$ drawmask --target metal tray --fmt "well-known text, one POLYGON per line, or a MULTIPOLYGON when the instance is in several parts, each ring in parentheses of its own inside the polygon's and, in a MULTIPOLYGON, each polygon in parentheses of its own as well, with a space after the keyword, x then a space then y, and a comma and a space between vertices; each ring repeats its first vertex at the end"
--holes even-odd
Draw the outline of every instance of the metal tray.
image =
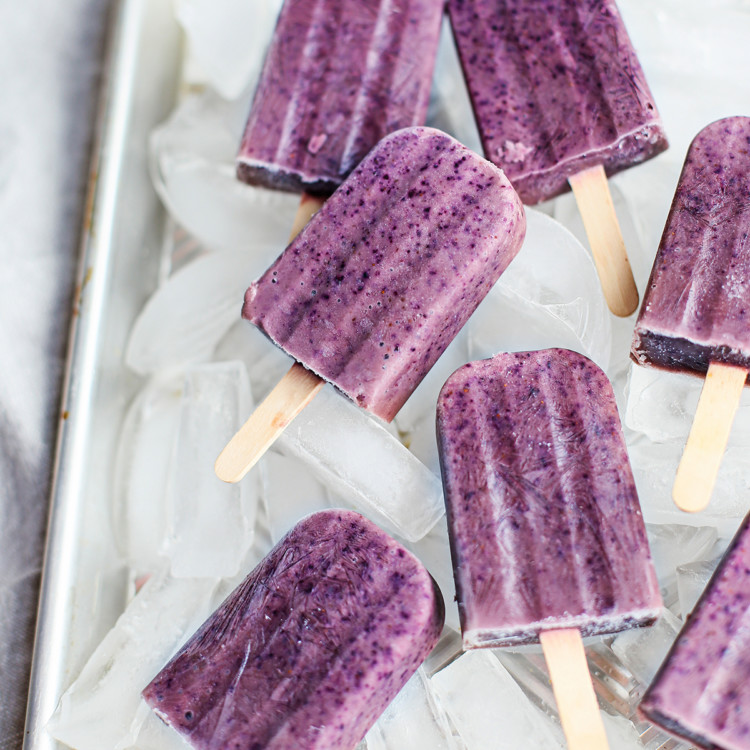
POLYGON ((140 381, 124 367, 123 352, 132 321, 157 283, 160 247, 165 215, 149 178, 147 163, 148 132, 169 114, 176 97, 182 46, 181 32, 175 20, 172 0, 116 0, 111 10, 111 24, 83 230, 57 449, 24 743, 25 750, 51 750, 61 747, 44 729, 60 697, 125 606, 128 577, 115 553, 110 517, 112 482, 117 436, 127 407, 140 381))

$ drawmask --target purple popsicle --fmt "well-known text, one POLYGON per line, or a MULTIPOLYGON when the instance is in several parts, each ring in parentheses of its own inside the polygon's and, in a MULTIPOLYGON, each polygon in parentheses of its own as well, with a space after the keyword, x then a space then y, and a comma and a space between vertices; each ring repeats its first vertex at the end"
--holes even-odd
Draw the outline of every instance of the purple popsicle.
POLYGON ((692 612, 642 701, 639 709, 649 720, 703 748, 722 748, 726 750, 747 750, 750 746, 750 515, 745 519, 703 595, 692 612))
POLYGON ((542 631, 575 628, 585 635, 610 633, 655 621, 662 605, 612 388, 604 373, 586 357, 566 350, 553 349, 534 352, 506 353, 461 367, 448 379, 439 396, 437 426, 452 553, 464 645, 468 648, 537 642, 542 631))
POLYGON ((367 410, 390 421, 520 249, 525 231, 525 219, 519 199, 501 171, 437 129, 416 127, 399 131, 382 140, 263 276, 248 289, 242 314, 295 359, 334 385, 367 410))
POLYGON ((750 369, 750 183, 750 117, 731 117, 710 124, 697 135, 690 146, 667 221, 635 328, 631 356, 639 364, 690 372, 706 373, 710 362, 715 361, 750 369))
POLYGON ((710 124, 697 135, 688 151, 634 331, 631 356, 639 364, 706 375, 694 422, 675 479, 672 496, 679 508, 695 513, 708 505, 739 400, 750 370, 750 156, 750 117, 730 117, 710 124))
POLYGON ((304 518, 285 536, 142 692, 147 703, 198 750, 241 748, 288 750, 352 750, 432 649, 442 630, 444 610, 438 587, 418 559, 361 515, 346 510, 327 510, 304 518))
POLYGON ((568 179, 592 166, 603 165, 608 176, 657 155, 668 145, 655 104, 614 0, 449 0, 448 9, 486 157, 501 166, 525 203, 534 204, 569 190, 568 179))
POLYGON ((246 182, 280 189, 330 194, 382 137, 396 130, 425 122, 443 8, 441 0, 285 0, 252 106, 237 161, 238 177, 246 182))

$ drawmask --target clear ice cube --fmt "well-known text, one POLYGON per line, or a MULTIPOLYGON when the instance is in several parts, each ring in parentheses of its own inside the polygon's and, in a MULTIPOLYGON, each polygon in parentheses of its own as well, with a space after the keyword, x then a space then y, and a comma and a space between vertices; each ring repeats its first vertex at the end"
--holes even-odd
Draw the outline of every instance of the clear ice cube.
POLYGON ((556 735, 548 718, 532 705, 519 686, 491 652, 486 650, 468 651, 432 677, 432 683, 443 707, 468 750, 516 750, 527 747, 539 750, 561 750, 562 746, 556 735))
POLYGON ((299 520, 315 511, 331 507, 331 503, 328 492, 310 471, 306 464, 297 458, 279 454, 272 447, 259 462, 263 485, 263 497, 266 519, 273 542, 278 542, 299 520))
POLYGON ((670 610, 665 608, 656 623, 650 627, 636 628, 622 632, 613 640, 612 649, 621 661, 639 681, 646 685, 650 684, 682 626, 681 622, 670 610))
POLYGON ((246 287, 253 277, 250 267, 253 261, 243 253, 224 251, 201 256, 176 272, 152 295, 138 316, 131 331, 125 355, 125 363, 138 374, 146 374, 208 360, 220 339, 239 318, 246 287))
POLYGON ((650 549, 665 605, 674 611, 678 611, 677 568, 681 565, 705 558, 713 548, 717 539, 716 527, 709 526, 705 527, 676 524, 647 524, 647 531, 650 549))
POLYGON ((126 750, 194 750, 193 746, 180 734, 155 715, 145 701, 141 701, 138 714, 138 720, 141 713, 146 714, 142 722, 135 743, 126 750))
POLYGON ((153 131, 149 142, 152 173, 156 190, 173 218, 212 250, 226 249, 244 251, 260 258, 249 281, 262 272, 286 245, 299 199, 296 195, 249 186, 236 179, 235 159, 250 102, 227 103, 210 91, 187 96, 175 110, 167 121, 153 131))
POLYGON ((240 360, 244 362, 249 374, 252 394, 258 403, 264 399, 290 368, 294 360, 280 348, 272 344, 257 327, 242 319, 238 319, 217 345, 213 356, 213 360, 240 360))
POLYGON ((419 541, 407 544, 410 550, 420 559, 437 583, 442 593, 445 605, 445 624, 456 631, 460 631, 460 626, 456 596, 455 581, 450 551, 446 516, 444 514, 429 532, 419 541))
POLYGON ((157 568, 163 561, 161 548, 166 530, 166 509, 165 502, 171 454, 178 428, 182 390, 182 378, 154 378, 138 393, 127 413, 120 433, 115 475, 113 514, 113 530, 121 556, 137 573, 147 573, 157 568))
POLYGON ((710 560, 703 560, 678 566, 677 571, 677 585, 680 614, 684 621, 689 615, 708 584, 721 558, 720 556, 710 560))
MULTIPOLYGON (((627 404, 623 421, 631 429, 642 433, 655 442, 680 441, 684 444, 691 427, 704 380, 693 375, 669 372, 631 364, 627 389, 627 404)), ((740 405, 733 422, 730 438, 730 447, 750 447, 750 389, 745 389, 740 400, 740 405)))
POLYGON ((197 66, 205 75, 205 79, 225 98, 234 99, 258 76, 273 29, 280 4, 278 0, 248 3, 242 0, 176 0, 176 16, 184 28, 189 41, 189 48, 197 66))
POLYGON ((243 362, 233 361, 195 366, 185 372, 179 424, 172 462, 168 496, 167 533, 164 547, 175 577, 199 577, 220 578, 235 575, 252 541, 259 493, 257 473, 236 484, 229 484, 217 479, 214 470, 214 461, 230 437, 238 430, 252 406, 247 373, 243 362))
POLYGON ((610 319, 593 262, 583 247, 565 227, 539 211, 526 208, 527 233, 523 249, 516 257, 466 325, 470 360, 488 358, 501 351, 513 351, 557 347, 569 348, 589 357, 604 369, 609 365, 611 336, 610 319))
POLYGON ((365 737, 367 750, 462 750, 453 734, 444 712, 435 699, 430 681, 421 666, 387 708, 365 737))
POLYGON ((64 694, 47 728, 52 736, 77 750, 122 749, 132 745, 147 715, 138 709, 142 705, 140 692, 212 611, 215 582, 209 579, 174 579, 163 571, 149 579, 93 653, 75 681, 64 694))
POLYGON ((648 522, 656 524, 679 524, 699 526, 713 525, 721 537, 732 537, 747 510, 747 499, 750 494, 750 475, 747 470, 747 450, 737 447, 728 449, 723 458, 709 506, 698 514, 689 514, 678 509, 672 498, 672 487, 684 445, 677 442, 655 443, 642 436, 631 435, 627 439, 629 456, 633 470, 644 519, 648 522))
POLYGON ((422 423, 431 421, 434 428, 437 399, 439 392, 445 382, 454 371, 469 361, 466 332, 468 326, 464 327, 446 349, 409 398, 396 415, 393 421, 399 432, 407 436, 422 423))
POLYGON ((609 750, 643 750, 644 747, 639 734, 632 722, 620 716, 614 716, 603 711, 601 713, 608 741, 609 750))
POLYGON ((277 443, 280 452, 302 459, 315 476, 342 499, 392 532, 410 541, 417 541, 431 529, 444 513, 442 486, 440 479, 425 466, 377 420, 336 392, 327 385, 280 436, 277 443))

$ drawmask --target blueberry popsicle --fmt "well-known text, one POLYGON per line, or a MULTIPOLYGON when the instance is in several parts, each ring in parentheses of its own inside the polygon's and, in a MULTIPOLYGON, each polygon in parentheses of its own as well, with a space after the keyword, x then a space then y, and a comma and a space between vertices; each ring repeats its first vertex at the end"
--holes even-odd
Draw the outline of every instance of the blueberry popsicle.
POLYGON ((631 356, 638 364, 707 375, 695 420, 675 482, 674 497, 679 506, 690 511, 700 510, 708 503, 738 401, 750 367, 750 171, 750 117, 730 117, 710 124, 695 137, 688 151, 634 331, 631 356))
MULTIPOLYGON (((544 647, 569 744, 577 746, 566 723, 565 699, 572 693, 564 675, 555 677, 557 638, 566 637, 582 659, 581 635, 604 634, 654 622, 662 605, 612 388, 604 373, 586 357, 567 350, 553 349, 520 353, 506 353, 461 367, 446 381, 438 400, 437 431, 460 619, 464 648, 491 647, 540 642, 544 647)), ((581 669, 590 707, 596 706, 584 659, 581 669)))
MULTIPOLYGON (((242 314, 305 367, 304 376, 319 384, 324 377, 358 404, 380 418, 390 421, 520 249, 525 231, 525 216, 517 195, 500 169, 436 129, 419 127, 400 130, 380 142, 269 269, 248 289, 242 314)), ((261 425, 283 428, 290 418, 279 418, 274 410, 262 412, 263 404, 245 426, 217 460, 217 475, 230 482, 241 478, 277 433, 269 429, 264 445, 257 437, 261 425), (249 449, 246 437, 254 442, 249 449)))
POLYGON ((705 591, 676 640, 640 705, 640 711, 651 721, 701 747, 731 750, 747 750, 750 746, 750 605, 750 515, 744 521, 705 591))
POLYGON ((443 0, 285 0, 257 89, 237 159, 238 178, 248 183, 289 190, 329 195, 383 136, 396 130, 425 122, 443 8, 443 0))
POLYGON ((525 203, 534 204, 574 188, 609 305, 614 313, 627 316, 637 308, 638 296, 604 175, 610 175, 650 158, 667 148, 667 142, 654 101, 614 0, 448 0, 449 15, 486 157, 501 166, 525 203))
POLYGON ((299 522, 229 597, 142 692, 149 706, 198 750, 215 750, 228 747, 288 750, 352 750, 439 640, 445 610, 438 588, 426 570, 413 555, 361 515, 341 509, 317 512, 299 522))

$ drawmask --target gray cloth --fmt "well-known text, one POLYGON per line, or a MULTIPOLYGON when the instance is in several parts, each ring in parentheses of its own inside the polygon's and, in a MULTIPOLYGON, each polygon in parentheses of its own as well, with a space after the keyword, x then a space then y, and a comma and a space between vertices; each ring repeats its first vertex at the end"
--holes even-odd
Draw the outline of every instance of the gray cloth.
POLYGON ((0 269, 0 566, 0 750, 21 748, 55 442, 74 279, 109 0, 0 0, 0 269))

